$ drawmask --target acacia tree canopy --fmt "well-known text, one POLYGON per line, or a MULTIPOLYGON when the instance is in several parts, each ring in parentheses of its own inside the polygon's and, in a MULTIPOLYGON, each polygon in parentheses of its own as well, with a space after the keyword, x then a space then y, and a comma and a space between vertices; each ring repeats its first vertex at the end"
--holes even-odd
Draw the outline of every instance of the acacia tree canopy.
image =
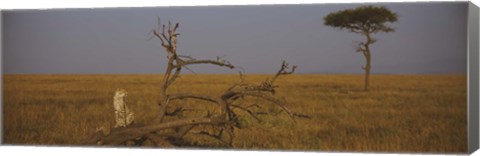
POLYGON ((352 32, 361 34, 366 37, 366 42, 360 42, 356 50, 357 52, 361 52, 364 56, 366 60, 366 64, 362 68, 365 72, 365 91, 369 91, 369 79, 371 67, 371 60, 370 45, 377 41, 371 37, 371 33, 384 32, 391 32, 395 29, 385 24, 389 22, 392 23, 397 21, 397 14, 392 12, 385 7, 367 6, 362 6, 352 9, 343 10, 331 13, 324 17, 324 23, 325 25, 342 29, 346 29, 352 32))
POLYGON ((328 26, 337 27, 341 29, 346 29, 352 32, 359 33, 366 33, 387 32, 391 32, 395 30, 385 24, 388 22, 397 22, 397 14, 392 12, 385 7, 381 6, 382 7, 370 6, 362 6, 354 9, 349 9, 331 13, 324 17, 324 24, 328 26))

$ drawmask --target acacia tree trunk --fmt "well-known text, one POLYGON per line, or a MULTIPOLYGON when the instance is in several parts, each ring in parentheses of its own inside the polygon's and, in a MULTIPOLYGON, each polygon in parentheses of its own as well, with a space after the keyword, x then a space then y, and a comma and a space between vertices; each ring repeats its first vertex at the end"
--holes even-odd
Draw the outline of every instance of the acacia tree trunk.
POLYGON ((365 91, 369 91, 369 87, 371 64, 371 55, 369 45, 374 43, 374 41, 371 37, 369 32, 365 32, 365 35, 367 39, 367 41, 364 45, 363 54, 366 60, 366 65, 362 67, 365 71, 365 80, 364 89, 365 91))
POLYGON ((365 91, 369 91, 369 80, 370 76, 371 64, 371 58, 369 50, 366 55, 365 53, 364 55, 366 59, 366 65, 364 69, 365 71, 365 84, 364 89, 365 91))

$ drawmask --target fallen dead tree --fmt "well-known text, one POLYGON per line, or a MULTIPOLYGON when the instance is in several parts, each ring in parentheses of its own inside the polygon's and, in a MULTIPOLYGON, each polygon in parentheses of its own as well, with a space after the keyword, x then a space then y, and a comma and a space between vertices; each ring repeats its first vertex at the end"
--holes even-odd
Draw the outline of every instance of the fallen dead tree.
POLYGON ((178 146, 178 142, 189 134, 203 135, 219 141, 228 147, 233 147, 234 139, 234 130, 242 128, 240 118, 241 115, 247 114, 255 119, 260 121, 259 114, 260 104, 247 104, 243 102, 245 98, 257 98, 274 104, 289 115, 295 121, 295 117, 309 118, 309 116, 296 113, 288 109, 286 100, 283 98, 278 98, 274 96, 276 87, 275 82, 280 76, 288 75, 295 72, 296 66, 290 67, 288 63, 283 61, 277 73, 270 78, 258 84, 247 82, 240 71, 240 80, 231 86, 221 94, 217 96, 212 96, 189 93, 179 93, 171 94, 167 92, 169 88, 179 76, 182 70, 187 66, 199 64, 208 64, 233 69, 237 68, 229 62, 218 57, 214 60, 199 60, 189 56, 182 56, 177 53, 177 37, 181 34, 177 33, 179 23, 172 25, 169 21, 168 25, 161 25, 159 21, 158 27, 152 31, 153 35, 160 40, 160 44, 166 50, 168 62, 167 66, 160 89, 158 108, 158 118, 152 119, 152 123, 142 124, 133 124, 123 127, 105 128, 98 130, 85 141, 85 145, 97 145, 120 146, 130 145, 141 146, 147 141, 153 142, 153 144, 159 147, 171 147, 178 146), (175 101, 183 102, 179 100, 200 100, 209 103, 219 111, 211 110, 207 110, 203 115, 199 116, 187 117, 180 114, 189 110, 175 104, 175 101), (168 117, 175 117, 167 120, 168 117))

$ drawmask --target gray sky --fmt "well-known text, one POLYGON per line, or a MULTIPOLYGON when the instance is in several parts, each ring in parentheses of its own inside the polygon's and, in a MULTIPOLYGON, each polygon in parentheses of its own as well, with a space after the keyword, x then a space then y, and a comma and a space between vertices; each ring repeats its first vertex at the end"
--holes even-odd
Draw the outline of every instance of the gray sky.
MULTIPOLYGON (((317 4, 313 5, 273 5, 239 6, 183 7, 95 9, 27 10, 3 11, 2 32, 3 37, 2 64, 4 73, 69 73, 92 74, 115 73, 163 73, 166 64, 165 51, 160 45, 158 39, 147 40, 151 36, 150 32, 156 25, 158 15, 164 24, 169 20, 180 22, 178 50, 178 54, 187 55, 200 59, 214 59, 218 56, 223 56, 233 64, 241 67, 248 73, 271 73, 277 70, 282 60, 299 66, 298 73, 363 73, 361 67, 365 61, 362 55, 354 52, 355 42, 363 40, 363 36, 323 25, 323 17, 331 12, 355 7, 363 4, 317 4)), ((399 21, 390 25, 397 29, 394 33, 380 33, 373 36, 379 41, 372 46, 372 73, 466 73, 467 51, 467 13, 468 3, 464 2, 448 3, 393 3, 373 4, 385 6, 399 15, 399 21)), ((189 67, 199 73, 235 73, 235 71, 207 65, 189 67)))

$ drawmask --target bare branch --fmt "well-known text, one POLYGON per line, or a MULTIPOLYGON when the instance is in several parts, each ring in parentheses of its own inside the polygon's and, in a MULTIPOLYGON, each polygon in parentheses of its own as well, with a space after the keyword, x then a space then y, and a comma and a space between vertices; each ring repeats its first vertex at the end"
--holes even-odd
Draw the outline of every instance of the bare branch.
POLYGON ((162 30, 161 37, 162 37, 164 38, 160 40, 164 40, 163 39, 167 41, 168 45, 163 46, 166 48, 167 52, 172 52, 171 50, 172 48, 171 37, 167 37, 165 33, 165 25, 162 25, 162 30))
POLYGON ((179 23, 176 23, 175 27, 174 27, 173 31, 176 32, 177 28, 179 27, 179 23))
POLYGON ((170 85, 178 78, 182 68, 181 67, 177 67, 174 74, 167 80, 166 86, 168 87, 170 85))
POLYGON ((285 106, 286 104, 284 100, 281 100, 274 97, 268 95, 255 93, 248 92, 244 92, 240 94, 242 94, 248 96, 256 97, 261 98, 265 100, 269 101, 279 106, 280 107, 294 120, 293 116, 294 116, 292 112, 285 106))
POLYGON ((185 66, 183 67, 191 72, 191 73, 196 74, 198 74, 196 72, 185 66))
POLYGON ((255 114, 250 110, 248 108, 237 105, 230 104, 232 105, 229 105, 235 108, 237 108, 246 112, 255 119, 259 122, 261 122, 261 120, 255 115, 257 114, 255 114))
POLYGON ((228 62, 217 61, 211 60, 187 60, 189 61, 184 61, 183 63, 175 65, 175 67, 179 67, 188 65, 197 64, 211 64, 219 66, 223 66, 227 67, 231 69, 235 68, 235 66, 234 66, 228 62))
POLYGON ((217 140, 221 142, 223 144, 228 146, 232 146, 230 145, 232 144, 222 139, 222 136, 224 129, 220 129, 220 130, 217 134, 213 134, 206 131, 201 131, 191 132, 194 134, 206 136, 217 140))
POLYGON ((192 60, 196 60, 196 59, 190 56, 182 55, 177 55, 178 57, 185 58, 192 60))
POLYGON ((216 99, 206 95, 199 95, 187 93, 181 93, 177 94, 173 94, 168 96, 169 99, 171 100, 186 99, 188 98, 202 100, 218 104, 218 101, 216 99))
POLYGON ((160 39, 161 43, 161 47, 162 46, 166 48, 167 48, 167 46, 162 38, 162 36, 155 30, 152 31, 155 36, 160 39))
MULTIPOLYGON (((194 118, 192 119, 186 119, 163 123, 144 126, 136 127, 121 128, 111 132, 110 135, 104 137, 99 140, 100 141, 107 145, 118 145, 128 140, 134 139, 144 135, 147 134, 157 131, 165 129, 179 127, 189 125, 198 125, 202 124, 209 125, 218 125, 225 124, 226 122, 220 119, 208 118, 194 118)), ((92 143, 96 143, 99 141, 96 141, 92 143)))
POLYGON ((254 103, 254 104, 249 105, 244 108, 256 107, 254 108, 260 108, 258 109, 263 108, 259 105, 254 103))
POLYGON ((288 68, 289 70, 289 64, 284 60, 282 63, 281 67, 277 73, 275 75, 270 81, 270 85, 273 85, 275 80, 277 80, 275 79, 281 75, 288 75, 294 73, 296 68, 298 67, 294 65, 290 71, 287 71, 288 68))
POLYGON ((165 114, 167 116, 178 116, 180 117, 179 113, 180 115, 182 112, 189 111, 193 111, 196 109, 185 109, 182 107, 177 107, 171 112, 166 111, 165 114))

